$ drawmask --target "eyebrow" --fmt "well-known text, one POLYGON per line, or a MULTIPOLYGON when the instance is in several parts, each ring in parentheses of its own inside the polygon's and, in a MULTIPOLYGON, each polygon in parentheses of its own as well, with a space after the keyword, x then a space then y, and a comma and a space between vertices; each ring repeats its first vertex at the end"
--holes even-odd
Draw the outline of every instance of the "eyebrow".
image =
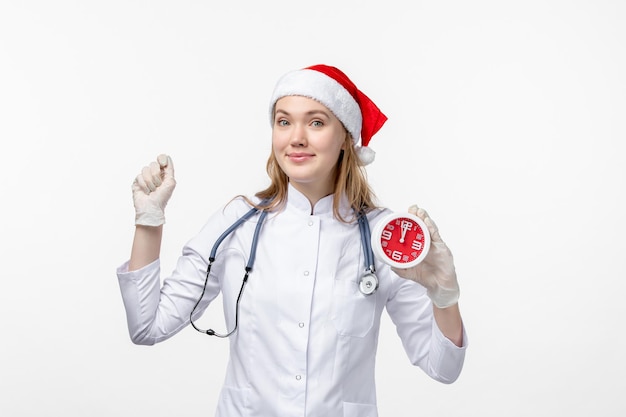
MULTIPOLYGON (((325 117, 330 118, 330 114, 324 110, 320 110, 316 109, 317 110, 312 110, 305 113, 306 116, 312 116, 318 114, 324 115, 325 117)), ((275 114, 281 113, 288 116, 291 114, 285 110, 281 109, 275 109, 275 114)))

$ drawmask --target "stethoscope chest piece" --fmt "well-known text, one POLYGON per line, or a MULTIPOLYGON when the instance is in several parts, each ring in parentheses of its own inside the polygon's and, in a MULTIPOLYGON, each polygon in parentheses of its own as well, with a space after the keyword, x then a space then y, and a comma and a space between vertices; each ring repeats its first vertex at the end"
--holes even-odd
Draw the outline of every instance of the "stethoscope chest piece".
POLYGON ((359 284, 359 288, 362 294, 367 295, 371 295, 377 290, 378 286, 378 279, 374 273, 368 271, 361 279, 359 284))

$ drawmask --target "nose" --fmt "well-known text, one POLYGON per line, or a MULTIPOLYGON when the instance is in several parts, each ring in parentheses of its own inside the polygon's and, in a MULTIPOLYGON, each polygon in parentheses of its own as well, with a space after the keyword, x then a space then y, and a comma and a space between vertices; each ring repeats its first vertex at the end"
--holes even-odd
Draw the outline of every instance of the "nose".
POLYGON ((291 134, 291 138, 290 142, 291 146, 298 147, 307 146, 307 142, 306 127, 301 124, 294 124, 291 134))

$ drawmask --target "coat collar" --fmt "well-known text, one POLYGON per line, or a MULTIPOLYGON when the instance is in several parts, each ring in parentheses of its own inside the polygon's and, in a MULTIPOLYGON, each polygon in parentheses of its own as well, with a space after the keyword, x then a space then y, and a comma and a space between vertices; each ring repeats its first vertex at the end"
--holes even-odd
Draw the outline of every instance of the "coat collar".
MULTIPOLYGON (((324 197, 317 202, 311 212, 311 205, 307 197, 290 184, 288 186, 288 195, 287 204, 288 208, 308 214, 324 217, 333 217, 333 210, 334 194, 324 197)), ((345 218, 349 218, 352 212, 352 209, 349 204, 346 196, 342 195, 340 203, 340 213, 345 218)))

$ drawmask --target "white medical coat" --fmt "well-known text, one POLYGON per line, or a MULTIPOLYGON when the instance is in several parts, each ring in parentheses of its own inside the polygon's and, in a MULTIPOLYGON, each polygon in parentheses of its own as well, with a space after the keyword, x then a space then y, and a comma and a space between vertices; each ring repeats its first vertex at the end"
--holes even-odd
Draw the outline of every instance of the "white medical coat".
MULTIPOLYGON (((364 257, 358 223, 344 224, 333 217, 331 195, 317 202, 312 215, 310 204, 305 196, 290 186, 288 202, 282 212, 268 215, 261 229, 255 262, 239 306, 239 328, 230 338, 230 358, 216 413, 217 417, 274 417, 295 416, 318 417, 376 417, 375 359, 381 314, 386 309, 396 327, 410 361, 436 380, 446 383, 456 380, 463 365, 466 342, 460 349, 444 337, 434 322, 431 302, 422 286, 399 277, 386 265, 376 263, 379 290, 368 297, 359 292, 358 283, 365 269, 364 257)), ((130 337, 134 343, 149 345, 168 339, 188 325, 191 311, 202 291, 211 249, 218 236, 251 208, 239 198, 212 216, 198 234, 186 244, 171 276, 160 283, 160 268, 158 260, 141 269, 129 273, 127 262, 117 269, 117 273, 127 316, 130 337)), ((194 318, 198 317, 221 291, 227 328, 232 330, 235 320, 235 303, 241 284, 258 215, 243 224, 222 242, 212 267, 205 295, 194 318)), ((368 215, 371 229, 387 212, 383 210, 375 210, 368 215)), ((342 201, 342 214, 351 216, 352 212, 347 203, 342 201)))

